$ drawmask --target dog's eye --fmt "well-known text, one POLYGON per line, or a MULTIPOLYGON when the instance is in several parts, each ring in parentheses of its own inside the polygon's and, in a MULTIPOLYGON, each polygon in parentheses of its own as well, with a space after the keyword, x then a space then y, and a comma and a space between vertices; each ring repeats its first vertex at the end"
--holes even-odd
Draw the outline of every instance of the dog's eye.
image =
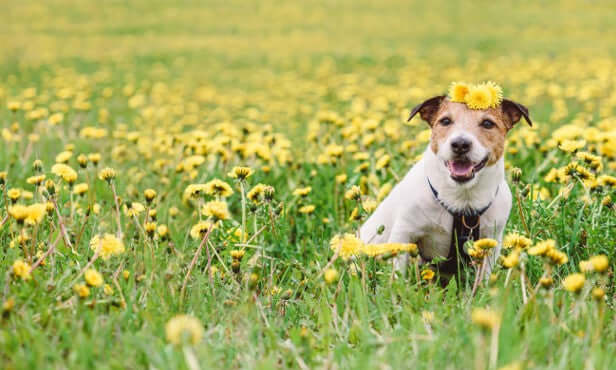
POLYGON ((447 117, 443 117, 445 118, 440 119, 439 123, 444 126, 447 126, 451 124, 453 122, 447 117))
POLYGON ((496 124, 492 121, 488 119, 486 119, 481 122, 480 126, 487 129, 490 129, 496 126, 496 124))

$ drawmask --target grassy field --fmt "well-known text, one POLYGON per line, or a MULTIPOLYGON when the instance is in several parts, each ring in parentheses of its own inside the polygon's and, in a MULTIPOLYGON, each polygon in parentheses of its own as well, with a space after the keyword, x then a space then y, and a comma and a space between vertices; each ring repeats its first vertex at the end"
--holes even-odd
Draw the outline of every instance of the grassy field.
POLYGON ((379 1, 129 1, 8 1, 0 3, 0 285, 0 366, 4 368, 339 368, 614 369, 616 334, 614 271, 616 250, 616 46, 609 36, 616 18, 612 1, 379 1), (505 260, 471 298, 472 275, 443 287, 428 266, 412 266, 407 276, 393 277, 390 260, 395 251, 373 255, 344 233, 353 234, 390 188, 418 160, 429 140, 429 127, 418 118, 405 122, 411 108, 427 98, 446 92, 452 81, 489 81, 500 83, 506 96, 529 107, 535 126, 517 125, 509 135, 506 156, 507 175, 515 200, 506 231, 505 260), (360 201, 346 199, 356 185, 360 201))

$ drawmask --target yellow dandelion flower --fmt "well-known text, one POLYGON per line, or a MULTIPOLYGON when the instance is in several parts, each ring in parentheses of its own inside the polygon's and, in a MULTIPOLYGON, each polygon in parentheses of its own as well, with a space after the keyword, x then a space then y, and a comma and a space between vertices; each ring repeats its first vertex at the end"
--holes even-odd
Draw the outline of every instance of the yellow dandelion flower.
POLYGON ((355 185, 352 186, 352 187, 345 192, 345 199, 350 200, 357 200, 361 199, 361 190, 359 186, 355 185))
POLYGON ((481 85, 486 87, 490 94, 490 101, 491 99, 490 107, 494 108, 500 105, 502 101, 503 97, 502 88, 497 84, 491 81, 489 81, 481 85))
POLYGON ((203 239, 205 235, 209 229, 214 227, 214 223, 207 221, 200 221, 192 227, 190 231, 190 235, 193 239, 198 240, 203 239))
POLYGON ((568 262, 568 256, 563 252, 556 249, 549 249, 545 254, 545 255, 549 260, 550 263, 557 265, 562 265, 568 262))
POLYGON ((246 195, 249 200, 256 204, 260 203, 261 200, 263 196, 266 186, 266 185, 260 183, 256 185, 255 185, 246 195))
POLYGON ((338 271, 336 269, 332 268, 328 268, 324 273, 324 279, 327 284, 332 284, 338 281, 339 275, 338 271))
POLYGON ((391 161, 391 156, 387 154, 386 154, 377 160, 377 161, 375 165, 375 169, 378 170, 384 169, 388 167, 390 165, 391 161))
POLYGON ((166 339, 171 343, 175 345, 180 345, 184 343, 195 345, 201 341, 204 331, 201 322, 195 317, 188 315, 178 315, 169 320, 165 326, 166 339))
POLYGON ((102 285, 104 281, 102 276, 99 272, 94 269, 87 269, 84 274, 84 278, 87 284, 90 286, 98 287, 102 285))
POLYGON ((29 225, 35 225, 40 223, 43 219, 47 212, 47 205, 44 203, 36 203, 27 207, 27 216, 24 222, 29 225))
POLYGON ((83 195, 89 190, 89 185, 86 183, 78 183, 80 184, 76 184, 73 188, 73 193, 76 195, 82 196, 83 195))
POLYGON ((471 86, 468 93, 465 97, 465 102, 468 108, 478 110, 487 109, 493 105, 491 91, 484 85, 474 85, 476 86, 471 86))
POLYGON ((56 163, 66 163, 69 161, 73 154, 71 151, 65 151, 58 154, 55 159, 56 163))
POLYGON ((201 212, 206 216, 211 217, 216 221, 221 220, 228 220, 231 216, 228 207, 227 203, 222 201, 209 201, 203 205, 201 212))
POLYGON ((539 281, 540 285, 544 288, 548 289, 549 288, 553 285, 553 281, 554 282, 552 277, 546 276, 548 277, 542 277, 539 281))
POLYGON ((307 205, 300 207, 298 210, 299 213, 304 214, 310 214, 314 212, 316 208, 316 206, 314 205, 307 205))
POLYGON ((344 260, 347 260, 352 257, 357 255, 361 252, 363 244, 358 238, 351 234, 347 233, 343 235, 337 235, 333 237, 330 243, 330 247, 334 252, 338 252, 339 256, 344 260))
POLYGON ((116 173, 114 169, 112 168, 106 167, 108 168, 103 168, 99 173, 98 175, 99 179, 105 181, 110 182, 116 177, 116 173))
POLYGON ((101 236, 96 234, 91 240, 90 243, 90 248, 96 252, 97 251, 104 260, 108 259, 112 256, 120 254, 124 252, 125 248, 123 242, 112 234, 105 234, 101 236))
POLYGON ((336 183, 340 184, 344 184, 347 180, 348 178, 347 174, 345 174, 343 173, 336 176, 335 179, 336 183))
POLYGON ((434 278, 435 274, 435 273, 433 270, 429 269, 425 269, 421 271, 421 279, 426 281, 430 281, 434 278))
POLYGON ((14 202, 18 200, 22 195, 22 193, 21 189, 14 188, 7 190, 7 196, 14 202))
POLYGON ((478 240, 474 242, 473 246, 479 249, 486 250, 495 248, 498 244, 496 240, 488 238, 484 238, 478 240))
POLYGON ((70 184, 74 183, 78 177, 77 172, 67 165, 62 163, 57 163, 51 167, 51 172, 55 175, 62 178, 65 181, 70 184))
POLYGON ((532 247, 528 249, 528 254, 534 256, 544 256, 550 250, 555 249, 556 243, 554 240, 548 239, 550 240, 541 241, 537 243, 532 247))
POLYGON ((157 192, 153 189, 148 189, 144 190, 144 197, 148 203, 151 203, 157 195, 157 192))
POLYGON ((229 184, 219 179, 214 179, 204 184, 204 190, 206 194, 214 196, 219 196, 224 198, 233 195, 233 190, 229 184))
POLYGON ((29 177, 26 181, 28 184, 35 185, 40 185, 46 178, 47 177, 43 174, 44 175, 38 175, 29 177))
POLYGON ((382 201, 391 191, 393 187, 394 186, 390 183, 385 183, 387 184, 382 185, 379 190, 377 196, 377 201, 382 201))
POLYGON ((31 266, 27 263, 20 259, 18 259, 13 263, 12 268, 12 274, 24 280, 30 280, 31 278, 30 269, 31 271, 31 266))
POLYGON ((598 301, 603 300, 605 296, 605 290, 599 287, 596 287, 592 289, 591 294, 593 298, 594 299, 598 301))
POLYGON ((87 298, 90 294, 90 289, 84 284, 76 284, 73 288, 74 292, 81 298, 87 298))
POLYGON ((466 101, 466 97, 470 90, 469 85, 464 82, 453 82, 449 89, 449 98, 452 102, 465 103, 466 101))
POLYGON ((585 282, 585 278, 583 274, 579 273, 575 273, 568 275, 562 282, 563 287, 568 291, 576 293, 580 291, 583 287, 585 282))
POLYGON ((308 195, 312 190, 312 187, 308 186, 309 187, 298 188, 293 191, 293 195, 296 196, 300 196, 304 197, 308 195))
POLYGON ((240 260, 244 257, 245 253, 245 251, 243 250, 231 250, 230 253, 230 255, 233 259, 240 260))
POLYGON ((589 258, 589 260, 583 261, 585 260, 579 262, 581 272, 606 272, 609 267, 609 261, 606 255, 597 255, 589 258))
POLYGON ((502 266, 508 269, 510 269, 516 267, 519 263, 520 253, 517 249, 513 251, 507 256, 501 257, 501 262, 502 266))
POLYGON ((18 223, 23 223, 28 216, 28 207, 20 204, 17 204, 10 206, 8 210, 9 215, 15 219, 18 223))
POLYGON ((253 174, 253 170, 251 168, 247 167, 241 167, 237 166, 232 169, 232 171, 228 173, 228 176, 232 178, 240 180, 244 180, 253 174))
POLYGON ((487 309, 481 308, 477 308, 472 311, 471 318, 472 322, 480 327, 484 329, 493 329, 499 326, 501 318, 497 312, 487 309))
POLYGON ((563 151, 569 153, 573 153, 580 149, 581 149, 586 145, 586 141, 584 140, 565 140, 561 142, 561 144, 557 147, 563 151))
POLYGON ((530 239, 524 236, 517 233, 509 233, 504 237, 503 244, 504 248, 511 249, 525 249, 529 247, 532 243, 530 239))

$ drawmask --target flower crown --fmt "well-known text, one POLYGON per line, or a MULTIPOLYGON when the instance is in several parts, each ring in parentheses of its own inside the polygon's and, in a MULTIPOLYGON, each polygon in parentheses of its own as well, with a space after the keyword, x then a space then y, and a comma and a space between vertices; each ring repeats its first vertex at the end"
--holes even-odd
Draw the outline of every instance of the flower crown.
POLYGON ((450 87, 449 92, 449 99, 453 102, 464 103, 470 109, 480 110, 490 108, 495 108, 501 104, 503 96, 501 87, 492 81, 474 85, 463 82, 453 82, 450 87))

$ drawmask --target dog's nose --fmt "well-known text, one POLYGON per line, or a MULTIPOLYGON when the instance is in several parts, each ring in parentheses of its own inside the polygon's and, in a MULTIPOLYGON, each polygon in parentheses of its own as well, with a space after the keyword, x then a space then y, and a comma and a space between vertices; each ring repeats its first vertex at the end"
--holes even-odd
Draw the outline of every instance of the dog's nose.
POLYGON ((471 141, 462 137, 461 137, 454 139, 451 143, 452 150, 455 154, 460 155, 466 154, 466 153, 470 151, 472 145, 471 141))

